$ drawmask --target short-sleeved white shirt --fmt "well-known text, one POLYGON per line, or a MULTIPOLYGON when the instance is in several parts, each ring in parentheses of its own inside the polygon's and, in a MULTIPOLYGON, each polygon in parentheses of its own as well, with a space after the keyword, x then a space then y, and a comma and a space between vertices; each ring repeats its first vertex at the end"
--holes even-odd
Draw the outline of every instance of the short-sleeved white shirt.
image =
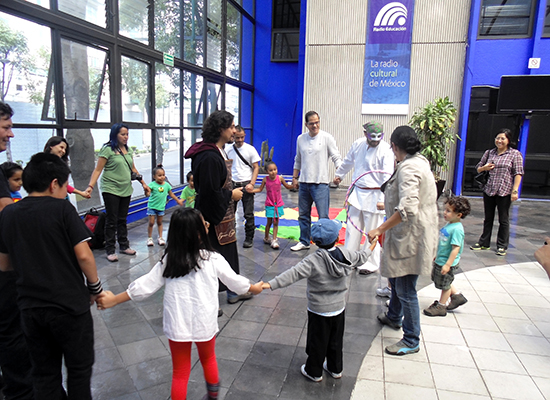
MULTIPOLYGON (((253 169, 246 165, 237 154, 234 147, 234 143, 229 145, 226 145, 225 150, 229 159, 233 159, 232 170, 232 181, 239 182, 250 181, 252 176, 253 169)), ((243 157, 251 166, 255 163, 260 161, 261 159, 258 153, 254 147, 247 143, 243 143, 242 147, 238 148, 239 152, 243 157)))

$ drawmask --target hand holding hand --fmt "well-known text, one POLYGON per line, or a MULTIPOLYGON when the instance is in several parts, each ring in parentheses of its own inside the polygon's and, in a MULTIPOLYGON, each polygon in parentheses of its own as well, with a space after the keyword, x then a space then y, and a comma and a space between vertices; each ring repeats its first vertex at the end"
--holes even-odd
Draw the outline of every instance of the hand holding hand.
POLYGON ((337 176, 336 176, 333 181, 333 182, 335 185, 339 185, 341 182, 341 178, 337 176))
POLYGON ((267 282, 263 282, 262 287, 263 290, 267 289, 271 289, 271 287, 269 283, 267 282))
POLYGON ((243 188, 241 187, 239 188, 237 188, 233 189, 232 194, 232 200, 234 201, 238 201, 242 199, 243 193, 243 188))
POLYGON ((251 183, 250 183, 245 186, 245 189, 248 194, 249 193, 253 193, 254 189, 254 185, 251 183))
POLYGON ((89 186, 88 186, 86 190, 82 193, 86 195, 86 198, 91 198, 91 194, 93 190, 93 188, 89 186))
POLYGON ((104 291, 98 295, 96 300, 97 304, 97 308, 100 310, 104 310, 105 309, 110 308, 116 305, 115 299, 115 295, 110 291, 104 291))
POLYGON ((376 207, 377 205, 377 210, 384 210, 385 208, 384 203, 382 202, 377 202, 376 207))
POLYGON ((258 283, 251 285, 249 290, 252 294, 256 295, 262 292, 264 283, 263 281, 259 281, 258 283))
POLYGON ((148 197, 150 196, 151 192, 151 188, 149 186, 145 185, 143 185, 144 193, 145 196, 148 197))
POLYGON ((369 243, 371 243, 382 234, 382 233, 379 228, 375 228, 367 233, 369 243))

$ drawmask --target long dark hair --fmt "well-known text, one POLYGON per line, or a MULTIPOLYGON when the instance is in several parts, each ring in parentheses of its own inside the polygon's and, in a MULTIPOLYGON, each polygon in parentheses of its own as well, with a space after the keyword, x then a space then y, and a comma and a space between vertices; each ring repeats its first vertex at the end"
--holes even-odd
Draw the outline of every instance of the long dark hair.
POLYGON ((170 220, 166 248, 163 256, 166 266, 162 277, 169 278, 175 278, 182 277, 188 274, 192 271, 200 268, 198 261, 208 259, 208 255, 201 254, 201 250, 214 251, 209 241, 208 237, 201 213, 198 209, 180 207, 174 211, 170 220))
POLYGON ((63 142, 64 143, 66 144, 66 150, 64 156, 60 158, 65 162, 68 163, 69 159, 69 145, 66 139, 62 137, 58 136, 51 136, 45 144, 43 152, 47 154, 51 154, 51 147, 54 147, 63 142))

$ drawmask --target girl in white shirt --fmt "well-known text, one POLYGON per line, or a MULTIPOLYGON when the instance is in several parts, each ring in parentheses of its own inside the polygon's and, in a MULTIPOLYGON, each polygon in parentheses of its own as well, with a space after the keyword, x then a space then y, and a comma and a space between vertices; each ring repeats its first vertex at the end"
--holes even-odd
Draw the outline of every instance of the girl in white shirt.
POLYGON ((164 332, 169 341, 172 356, 173 370, 171 396, 173 400, 186 400, 187 387, 191 366, 191 344, 195 342, 203 369, 207 386, 207 399, 218 399, 219 377, 215 349, 215 337, 218 330, 218 278, 230 289, 238 294, 243 294, 249 291, 255 294, 260 294, 263 281, 251 286, 248 279, 235 273, 224 258, 218 253, 214 252, 208 240, 208 224, 197 209, 189 208, 178 208, 171 217, 165 253, 162 258, 149 273, 132 282, 126 291, 116 295, 107 290, 98 302, 98 309, 105 309, 130 300, 141 300, 147 298, 165 285, 163 321, 164 332))

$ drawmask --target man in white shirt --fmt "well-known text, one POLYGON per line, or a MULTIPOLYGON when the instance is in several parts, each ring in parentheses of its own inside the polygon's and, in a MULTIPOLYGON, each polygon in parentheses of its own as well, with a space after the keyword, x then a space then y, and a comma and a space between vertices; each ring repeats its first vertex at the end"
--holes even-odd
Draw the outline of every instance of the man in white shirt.
POLYGON ((325 131, 320 130, 320 117, 315 111, 310 111, 305 114, 305 124, 308 132, 302 133, 297 139, 296 153, 293 174, 293 186, 299 189, 299 216, 300 238, 298 243, 290 249, 294 251, 310 249, 311 223, 311 208, 314 201, 320 218, 328 218, 329 204, 329 188, 328 159, 332 160, 337 169, 341 164, 342 159, 333 136, 325 131))
MULTIPOLYGON (((362 231, 366 233, 382 224, 384 219, 384 195, 379 188, 387 181, 394 172, 395 160, 394 155, 388 143, 382 140, 383 134, 383 126, 380 122, 372 121, 363 125, 364 136, 353 143, 341 166, 337 169, 334 183, 339 184, 341 179, 354 167, 352 182, 356 181, 355 186, 348 199, 349 206, 346 230, 345 248, 352 250, 357 250, 361 247, 362 231)), ((368 274, 377 270, 380 265, 380 244, 377 245, 366 263, 358 268, 360 273, 368 274)), ((364 250, 370 246, 369 242, 365 239, 364 250)))
MULTIPOLYGON (((253 190, 259 171, 259 162, 261 158, 254 147, 244 142, 246 134, 241 126, 236 126, 236 132, 234 136, 234 143, 226 145, 226 150, 228 158, 233 160, 232 167, 232 171, 233 189, 241 187, 244 188, 243 192, 242 203, 245 222, 245 240, 243 244, 243 248, 249 248, 253 246, 253 240, 255 228, 254 213, 254 195, 253 190)), ((236 210, 238 202, 235 202, 235 210, 236 210)))

